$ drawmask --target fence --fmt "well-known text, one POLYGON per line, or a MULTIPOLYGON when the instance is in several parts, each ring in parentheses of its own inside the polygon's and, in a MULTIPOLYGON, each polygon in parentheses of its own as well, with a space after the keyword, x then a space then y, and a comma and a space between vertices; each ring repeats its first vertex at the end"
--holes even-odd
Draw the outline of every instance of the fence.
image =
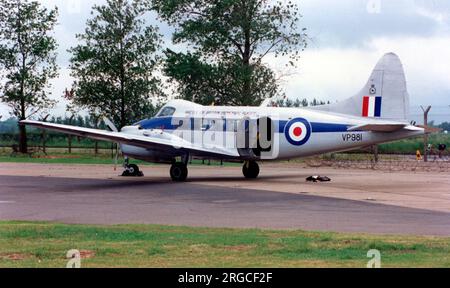
MULTIPOLYGON (((27 142, 29 150, 28 153, 31 156, 40 153, 44 154, 53 153, 75 153, 82 154, 105 155, 110 155, 114 157, 116 148, 114 143, 102 141, 97 141, 90 139, 75 136, 71 136, 52 132, 29 132, 27 135, 27 142)), ((0 153, 15 156, 17 153, 18 137, 18 133, 0 133, 0 153)))
POLYGON ((417 160, 414 155, 391 155, 385 154, 379 155, 379 160, 375 162, 373 155, 369 154, 349 154, 343 153, 326 155, 310 158, 306 160, 306 164, 311 167, 327 167, 351 169, 367 169, 387 171, 402 171, 425 172, 450 172, 450 156, 448 152, 440 154, 429 155, 429 161, 417 160))
MULTIPOLYGON (((385 149, 380 156, 379 161, 374 161, 373 154, 367 152, 340 153, 324 155, 318 157, 308 158, 305 163, 312 167, 329 167, 342 168, 365 169, 392 171, 425 171, 450 172, 450 153, 448 149, 439 155, 434 149, 429 157, 429 162, 417 161, 415 155, 407 154, 402 155, 398 154, 399 149, 385 149), (394 154, 389 154, 389 150, 391 150, 394 154)), ((77 137, 70 137, 66 135, 58 133, 50 132, 44 133, 34 131, 27 133, 28 142, 31 152, 30 154, 43 152, 48 153, 74 153, 98 155, 109 155, 113 158, 116 152, 114 143, 99 141, 77 137)), ((12 146, 17 145, 18 135, 15 133, 0 133, 0 153, 5 154, 11 154, 13 151, 12 146)), ((448 135, 436 135, 443 139, 437 139, 436 143, 448 141, 448 135)), ((410 153, 414 153, 415 149, 409 148, 410 153)), ((419 142, 411 146, 418 146, 419 142)))

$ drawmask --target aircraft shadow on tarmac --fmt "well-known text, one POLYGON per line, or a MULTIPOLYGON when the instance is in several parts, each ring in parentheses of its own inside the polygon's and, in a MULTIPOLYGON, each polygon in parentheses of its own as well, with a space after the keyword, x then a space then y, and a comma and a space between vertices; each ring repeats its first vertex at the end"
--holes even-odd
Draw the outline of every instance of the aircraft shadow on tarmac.
MULTIPOLYGON (((168 179, 152 178, 135 180, 90 179, 51 177, 9 176, 0 176, 0 181, 3 185, 0 191, 0 199, 10 201, 1 206, 0 219, 56 221, 72 223, 116 224, 125 223, 141 223, 222 227, 299 228, 309 230, 380 233, 409 234, 450 235, 450 214, 446 213, 374 203, 315 195, 295 194, 244 188, 203 185, 194 178, 191 183, 173 183, 168 179)), ((237 181, 240 177, 216 177, 221 180, 237 181)), ((279 177, 266 176, 271 180, 279 177)), ((211 178, 200 178, 202 182, 211 178)))
MULTIPOLYGON (((263 175, 256 179, 246 179, 241 176, 222 176, 204 177, 192 176, 184 182, 173 182, 170 178, 146 176, 142 177, 126 177, 103 179, 91 179, 94 180, 109 180, 99 184, 93 184, 92 188, 112 188, 116 187, 120 188, 127 187, 161 185, 179 185, 177 186, 188 184, 219 182, 240 182, 244 183, 251 182, 265 182, 275 180, 287 180, 292 179, 292 181, 283 181, 284 184, 292 184, 307 183, 305 179, 307 175, 263 175), (298 179, 299 179, 305 182, 299 182, 298 179)), ((76 181, 71 181, 73 185, 77 185, 76 181)), ((82 183, 83 188, 87 186, 82 183)), ((76 177, 71 179, 77 179, 76 177)))

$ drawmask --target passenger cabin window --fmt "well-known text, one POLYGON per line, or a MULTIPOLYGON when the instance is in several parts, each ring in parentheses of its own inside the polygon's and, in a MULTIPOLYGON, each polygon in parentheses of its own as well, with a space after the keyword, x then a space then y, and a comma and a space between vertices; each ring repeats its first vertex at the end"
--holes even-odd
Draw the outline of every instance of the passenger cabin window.
POLYGON ((172 116, 175 112, 176 109, 172 107, 166 107, 164 108, 163 108, 157 116, 158 117, 165 117, 172 116))

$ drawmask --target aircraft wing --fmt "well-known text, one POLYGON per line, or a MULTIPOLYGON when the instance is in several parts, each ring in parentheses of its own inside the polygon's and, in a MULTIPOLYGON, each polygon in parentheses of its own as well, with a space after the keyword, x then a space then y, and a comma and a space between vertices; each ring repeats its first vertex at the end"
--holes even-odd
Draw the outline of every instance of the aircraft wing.
POLYGON ((64 133, 98 140, 115 142, 146 148, 159 149, 163 151, 167 150, 183 152, 193 152, 194 154, 198 154, 214 156, 220 156, 239 157, 237 150, 229 149, 219 146, 213 146, 209 145, 206 147, 194 144, 179 137, 168 133, 150 133, 146 135, 142 135, 120 132, 114 132, 96 129, 59 124, 28 120, 24 120, 19 123, 35 127, 64 133))

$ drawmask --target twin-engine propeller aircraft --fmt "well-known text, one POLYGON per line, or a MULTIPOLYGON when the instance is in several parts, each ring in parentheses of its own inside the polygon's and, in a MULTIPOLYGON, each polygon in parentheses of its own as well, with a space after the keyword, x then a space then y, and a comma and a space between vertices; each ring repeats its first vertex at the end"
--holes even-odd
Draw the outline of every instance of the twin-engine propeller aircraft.
POLYGON ((170 175, 174 181, 185 181, 188 174, 187 167, 190 157, 244 162, 243 173, 246 178, 257 178, 259 171, 258 161, 280 160, 355 149, 424 134, 426 129, 409 124, 408 117, 409 98, 402 64, 396 54, 388 53, 378 63, 364 88, 355 96, 343 101, 333 104, 307 108, 282 108, 270 106, 270 99, 259 107, 234 107, 204 106, 182 100, 174 100, 165 105, 154 118, 143 120, 130 126, 123 127, 120 132, 110 125, 112 131, 108 131, 27 120, 20 122, 23 124, 89 138, 120 143, 121 150, 125 157, 125 175, 142 175, 136 165, 128 163, 128 157, 151 162, 171 164, 170 175))

